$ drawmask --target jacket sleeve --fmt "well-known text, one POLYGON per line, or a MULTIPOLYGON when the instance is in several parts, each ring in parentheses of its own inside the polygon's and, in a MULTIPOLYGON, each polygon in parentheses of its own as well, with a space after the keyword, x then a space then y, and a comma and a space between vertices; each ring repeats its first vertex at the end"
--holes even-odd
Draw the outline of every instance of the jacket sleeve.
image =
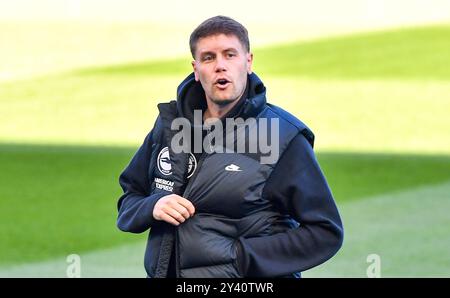
POLYGON ((240 237, 238 243, 237 258, 241 272, 244 276, 257 277, 273 277, 282 276, 309 269, 322 263, 333 256, 341 247, 343 240, 343 229, 340 217, 329 187, 316 159, 312 147, 300 132, 291 142, 280 158, 265 187, 263 194, 272 200, 284 214, 288 214, 300 224, 298 227, 284 232, 268 236, 249 238, 240 237))
POLYGON ((154 206, 159 199, 166 194, 162 193, 156 193, 150 196, 150 188, 149 165, 152 153, 153 137, 153 129, 146 137, 143 143, 134 156, 119 178, 119 182, 124 192, 118 201, 118 214, 117 225, 119 229, 126 232, 139 233, 143 232, 150 228, 156 221, 152 215, 154 206))

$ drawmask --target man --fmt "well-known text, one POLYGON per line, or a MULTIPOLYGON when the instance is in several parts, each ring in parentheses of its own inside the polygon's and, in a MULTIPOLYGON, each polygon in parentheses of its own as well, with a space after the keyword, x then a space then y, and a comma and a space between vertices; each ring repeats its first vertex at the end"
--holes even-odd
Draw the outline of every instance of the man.
POLYGON ((158 105, 160 113, 153 128, 119 179, 124 192, 118 203, 119 214, 117 224, 122 231, 138 233, 150 230, 144 264, 149 277, 300 277, 300 272, 322 263, 333 256, 342 245, 343 231, 341 220, 330 190, 313 153, 314 135, 301 121, 280 108, 266 103, 265 86, 252 70, 253 56, 250 51, 247 30, 239 23, 227 17, 217 16, 205 21, 194 30, 190 38, 193 72, 178 86, 177 101, 158 105), (264 138, 270 139, 275 158, 264 159, 268 154, 267 147, 260 146, 254 150, 255 136, 257 145, 261 145, 264 138), (245 120, 244 134, 238 134, 239 126, 224 126, 228 120, 245 120), (183 118, 190 128, 182 132, 174 123, 183 118), (182 138, 184 144, 181 151, 177 145, 182 138), (216 134, 211 139, 211 129, 214 125, 216 134), (236 145, 246 149, 236 153, 236 145), (233 142, 219 141, 221 136, 233 142))

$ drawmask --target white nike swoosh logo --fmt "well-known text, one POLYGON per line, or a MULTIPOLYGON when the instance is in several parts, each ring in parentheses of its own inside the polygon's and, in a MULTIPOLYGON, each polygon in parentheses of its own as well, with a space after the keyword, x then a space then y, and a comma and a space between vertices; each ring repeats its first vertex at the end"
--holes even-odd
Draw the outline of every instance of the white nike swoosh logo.
POLYGON ((231 164, 225 167, 226 172, 227 171, 242 171, 239 166, 232 164, 231 164))

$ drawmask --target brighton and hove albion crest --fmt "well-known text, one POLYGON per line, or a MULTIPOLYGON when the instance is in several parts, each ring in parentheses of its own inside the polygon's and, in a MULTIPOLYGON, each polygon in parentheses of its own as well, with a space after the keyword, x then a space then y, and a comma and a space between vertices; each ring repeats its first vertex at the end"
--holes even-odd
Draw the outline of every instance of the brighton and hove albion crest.
MULTIPOLYGON (((160 152, 158 155, 157 162, 158 170, 164 175, 171 175, 172 173, 171 163, 170 158, 169 149, 168 147, 164 147, 160 152)), ((188 166, 187 174, 187 178, 191 177, 195 171, 197 166, 197 162, 195 156, 191 153, 189 153, 188 166)))
POLYGON ((171 175, 172 173, 171 169, 171 165, 169 151, 168 147, 164 147, 160 152, 158 155, 157 162, 158 170, 164 175, 171 175))
POLYGON ((197 162, 195 156, 191 153, 189 154, 188 167, 187 178, 190 178, 194 173, 197 167, 197 162))

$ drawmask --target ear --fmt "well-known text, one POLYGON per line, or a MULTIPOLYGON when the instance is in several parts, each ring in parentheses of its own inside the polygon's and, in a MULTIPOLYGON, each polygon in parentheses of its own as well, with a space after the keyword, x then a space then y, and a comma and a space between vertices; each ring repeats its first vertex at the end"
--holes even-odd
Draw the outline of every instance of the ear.
POLYGON ((251 74, 252 72, 253 54, 253 53, 249 52, 251 53, 247 53, 247 70, 248 74, 251 74))
POLYGON ((195 78, 195 82, 196 81, 198 82, 199 80, 197 71, 196 62, 194 59, 191 63, 191 64, 193 68, 195 78))

